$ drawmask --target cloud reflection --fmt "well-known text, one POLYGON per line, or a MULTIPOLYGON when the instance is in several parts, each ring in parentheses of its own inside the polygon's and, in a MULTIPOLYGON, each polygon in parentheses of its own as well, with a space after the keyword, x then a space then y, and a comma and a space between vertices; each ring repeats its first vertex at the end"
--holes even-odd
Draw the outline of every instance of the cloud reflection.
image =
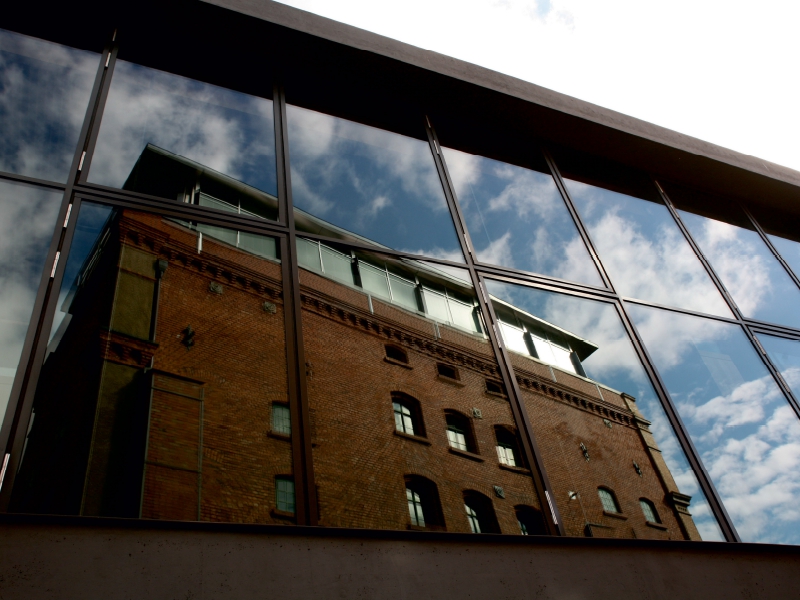
POLYGON ((632 305, 630 311, 709 473, 741 537, 746 541, 800 544, 800 513, 795 506, 800 483, 800 422, 739 326, 632 305))
POLYGON ((55 228, 55 224, 62 197, 61 193, 8 182, 0 182, 0 375, 5 393, 0 392, 0 418, 4 415, 10 384, 18 365, 35 298, 44 266, 44 262, 55 228))
POLYGON ((561 196, 550 174, 519 167, 443 147, 445 159, 479 259, 484 262, 599 286, 603 285, 598 273, 561 196))
POLYGON ((800 304, 800 291, 760 237, 757 232, 680 210, 681 218, 744 315, 756 319, 800 327, 800 314, 797 309, 800 304))
POLYGON ((293 202, 296 206, 334 224, 396 249, 418 248, 417 253, 463 261, 442 186, 427 142, 290 105, 287 109, 289 129, 293 202))
POLYGON ((122 61, 117 61, 89 177, 90 181, 115 187, 122 187, 141 153, 149 143, 190 159, 274 195, 277 191, 274 140, 273 101, 252 96, 122 61))
POLYGON ((662 304, 723 316, 732 316, 721 296, 670 215, 665 206, 568 179, 566 183, 571 196, 588 228, 603 263, 617 289, 622 295, 662 304))
POLYGON ((0 148, 0 170, 43 179, 65 182, 75 153, 79 134, 87 108, 92 87, 100 59, 99 55, 0 30, 0 148))

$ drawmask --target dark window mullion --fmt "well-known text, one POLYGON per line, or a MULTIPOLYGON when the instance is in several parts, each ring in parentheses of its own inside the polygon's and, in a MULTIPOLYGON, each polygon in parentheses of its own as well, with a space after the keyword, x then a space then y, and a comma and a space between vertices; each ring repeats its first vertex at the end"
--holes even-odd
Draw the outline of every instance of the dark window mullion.
POLYGON ((59 290, 67 260, 61 260, 62 253, 66 258, 73 235, 79 207, 73 199, 74 186, 79 175, 79 167, 86 168, 84 153, 97 113, 99 101, 105 87, 107 64, 115 50, 113 37, 117 34, 115 30, 110 43, 105 47, 101 57, 76 147, 66 186, 59 186, 64 192, 56 226, 46 258, 19 362, 20 367, 15 376, 0 434, 0 465, 4 460, 6 454, 10 454, 0 494, 0 512, 6 512, 9 503, 21 452, 27 433, 32 407, 33 397, 46 345, 38 343, 42 332, 49 331, 56 308, 58 294, 52 294, 53 289, 59 290), (58 267, 53 274, 53 267, 56 263, 56 256, 59 256, 58 267), (71 215, 68 223, 64 227, 68 211, 71 215))
POLYGON ((616 291, 610 277, 606 271, 588 231, 582 222, 567 189, 560 172, 552 156, 549 151, 543 149, 543 154, 550 170, 551 174, 577 228, 586 247, 594 262, 596 268, 600 274, 605 285, 612 291, 616 291))
POLYGON ((526 410, 522 402, 522 397, 509 358, 501 344, 494 324, 497 322, 481 277, 476 270, 476 257, 472 254, 473 249, 460 207, 455 197, 454 189, 434 129, 426 116, 427 133, 431 150, 451 212, 452 219, 462 233, 459 237, 466 264, 478 301, 480 311, 484 316, 487 332, 503 382, 508 393, 513 416, 519 430, 523 432, 522 439, 526 460, 530 466, 535 490, 541 502, 543 513, 548 511, 552 518, 545 519, 549 534, 564 536, 565 532, 555 501, 554 496, 526 410))
POLYGON ((727 541, 732 542, 740 542, 741 540, 699 455, 668 392, 667 387, 650 356, 632 320, 628 316, 622 301, 616 307, 619 315, 641 363, 651 381, 684 453, 688 460, 709 503, 711 509, 727 541))
POLYGON ((287 351, 287 363, 291 418, 293 425, 292 446, 293 466, 296 485, 296 516, 298 525, 318 525, 318 508, 312 451, 308 388, 306 376, 302 320, 297 244, 291 188, 290 158, 285 94, 281 85, 276 85, 274 89, 276 152, 279 211, 283 210, 288 228, 288 237, 284 243, 282 260, 284 275, 285 336, 287 351))

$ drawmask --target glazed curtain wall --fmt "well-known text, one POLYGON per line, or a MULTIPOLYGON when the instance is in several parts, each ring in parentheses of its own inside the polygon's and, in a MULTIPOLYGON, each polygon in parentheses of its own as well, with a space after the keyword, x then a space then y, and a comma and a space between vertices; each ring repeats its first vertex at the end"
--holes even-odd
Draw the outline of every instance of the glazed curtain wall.
POLYGON ((762 226, 745 206, 700 194, 602 160, 530 142, 527 152, 496 152, 514 133, 498 131, 491 151, 462 146, 428 114, 400 134, 294 101, 291 89, 274 80, 236 87, 211 75, 206 82, 138 63, 115 37, 95 54, 0 30, 0 241, 0 407, 4 412, 1 505, 4 511, 184 520, 512 534, 800 543, 800 424, 797 397, 800 348, 798 240, 779 228, 762 226))

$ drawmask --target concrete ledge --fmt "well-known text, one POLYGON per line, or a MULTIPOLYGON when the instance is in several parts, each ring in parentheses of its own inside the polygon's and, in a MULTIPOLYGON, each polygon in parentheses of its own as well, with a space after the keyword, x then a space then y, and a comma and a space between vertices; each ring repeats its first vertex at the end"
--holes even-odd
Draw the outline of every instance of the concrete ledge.
POLYGON ((416 598, 668 598, 697 599, 795 598, 800 585, 800 548, 768 545, 525 537, 409 532, 382 532, 270 526, 248 526, 1 515, 0 520, 0 596, 3 600, 51 598, 145 598, 149 600, 187 598, 416 598))

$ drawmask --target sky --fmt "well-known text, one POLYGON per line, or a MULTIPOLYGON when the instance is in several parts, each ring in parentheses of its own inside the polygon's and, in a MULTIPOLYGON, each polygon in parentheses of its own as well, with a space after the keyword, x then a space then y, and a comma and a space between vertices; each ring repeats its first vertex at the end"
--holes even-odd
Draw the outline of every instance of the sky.
POLYGON ((800 3, 783 0, 763 0, 757 4, 738 0, 673 0, 669 3, 638 0, 405 0, 401 3, 360 0, 280 0, 286 4, 417 46, 470 62, 737 151, 800 170, 800 116, 798 112, 797 25, 800 21, 800 3))

